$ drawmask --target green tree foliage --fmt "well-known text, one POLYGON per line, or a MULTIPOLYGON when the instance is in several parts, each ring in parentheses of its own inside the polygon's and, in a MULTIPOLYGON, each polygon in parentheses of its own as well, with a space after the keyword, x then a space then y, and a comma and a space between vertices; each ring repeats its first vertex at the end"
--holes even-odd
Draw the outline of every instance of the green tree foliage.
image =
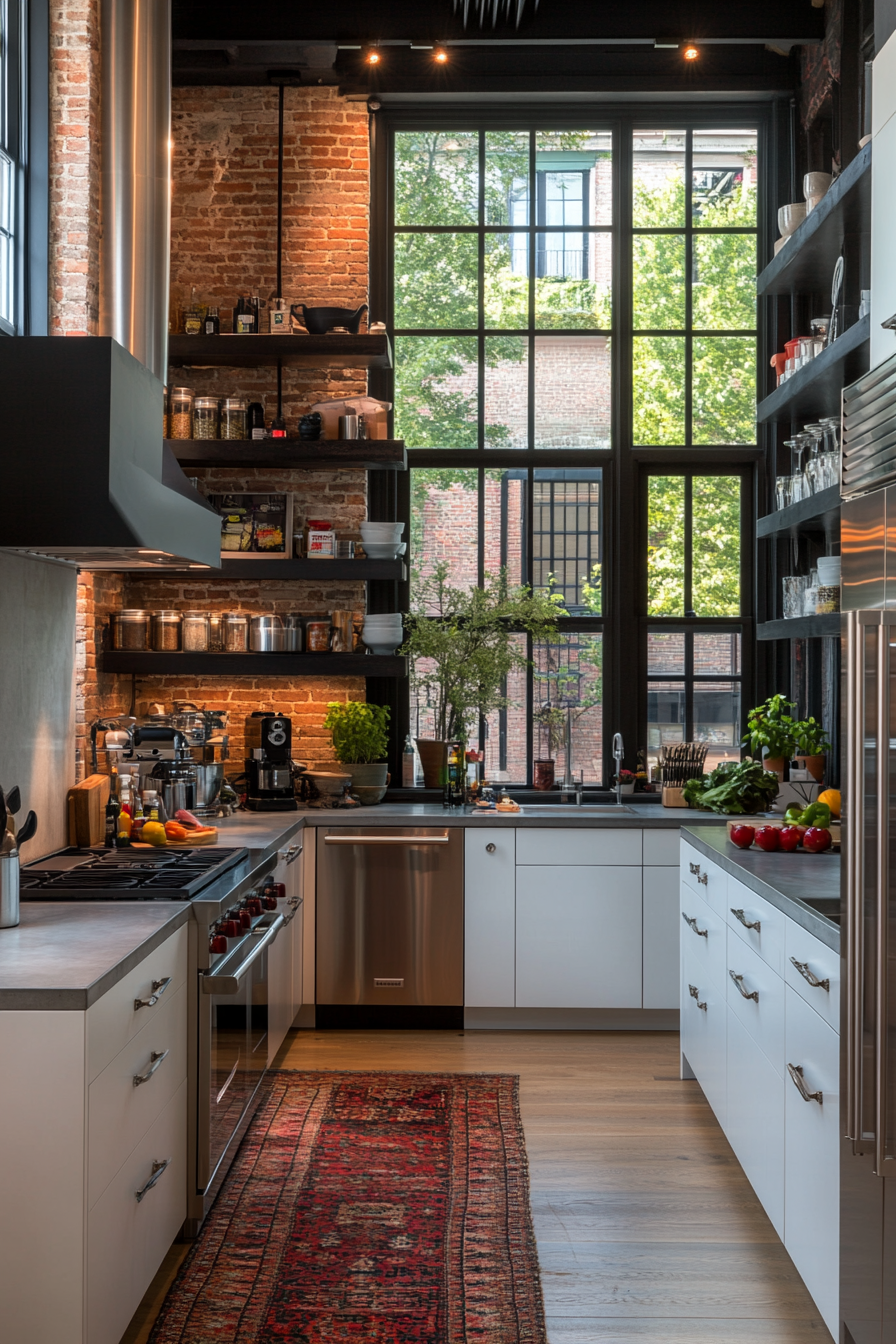
MULTIPOLYGON (((741 505, 740 478, 736 476, 694 476, 692 487, 692 590, 693 610, 699 616, 740 616, 740 527, 741 505)), ((648 488, 648 616, 686 616, 684 583, 685 565, 685 477, 678 475, 650 476, 648 488)))

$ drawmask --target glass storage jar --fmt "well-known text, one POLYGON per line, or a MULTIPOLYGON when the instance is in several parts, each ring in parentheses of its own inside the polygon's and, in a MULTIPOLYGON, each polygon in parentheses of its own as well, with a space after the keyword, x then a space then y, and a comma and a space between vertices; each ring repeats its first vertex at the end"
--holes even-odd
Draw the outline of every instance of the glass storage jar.
POLYGON ((149 634, 150 612, 139 609, 126 609, 111 614, 111 646, 113 650, 145 651, 149 649, 149 634))
POLYGON ((224 617, 224 646, 226 652, 243 652, 248 650, 249 619, 247 615, 239 613, 226 613, 224 617))
POLYGON ((220 613, 209 613, 209 629, 208 648, 209 652, 222 652, 224 648, 224 615, 220 613))
POLYGON ((182 646, 184 651, 195 652, 208 652, 209 646, 209 616, 208 612, 186 611, 182 613, 183 618, 182 627, 182 646))
POLYGON ((194 389, 187 387, 174 387, 170 390, 169 399, 169 413, 168 417, 170 438, 176 440, 189 440, 192 436, 192 430, 194 403, 194 389))
POLYGON ((331 623, 329 619, 319 619, 306 621, 306 653, 318 653, 328 652, 330 644, 331 623))
POLYGON ((197 397, 194 402, 193 415, 193 438, 199 440, 217 439, 218 435, 218 426, 219 412, 218 399, 211 397, 197 397))
POLYGON ((181 650, 182 630, 182 612, 173 610, 164 610, 151 612, 151 643, 153 651, 177 651, 181 650))
POLYGON ((248 406, 247 399, 243 397, 231 397, 224 400, 221 415, 220 436, 221 440, 244 440, 248 438, 248 420, 247 416, 248 406))

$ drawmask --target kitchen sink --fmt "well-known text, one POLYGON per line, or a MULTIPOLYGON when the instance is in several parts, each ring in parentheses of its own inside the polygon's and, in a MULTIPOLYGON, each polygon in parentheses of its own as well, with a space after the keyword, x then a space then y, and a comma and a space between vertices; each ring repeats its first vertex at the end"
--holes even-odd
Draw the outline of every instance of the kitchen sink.
POLYGON ((594 805, 557 804, 542 806, 522 804, 523 814, 527 816, 549 817, 558 816, 571 817, 580 815, 589 817, 595 816, 632 815, 632 809, 623 805, 610 804, 594 805))
POLYGON ((829 919, 833 922, 839 924, 841 916, 840 898, 836 897, 801 897, 800 899, 813 910, 829 919))

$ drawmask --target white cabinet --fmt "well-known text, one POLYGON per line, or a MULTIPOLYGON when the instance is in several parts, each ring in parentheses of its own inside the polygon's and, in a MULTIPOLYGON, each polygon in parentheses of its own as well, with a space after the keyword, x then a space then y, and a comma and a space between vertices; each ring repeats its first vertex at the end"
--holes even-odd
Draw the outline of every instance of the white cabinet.
POLYGON ((271 1066, 291 1026, 294 1017, 293 1006, 293 942, 291 924, 287 924, 281 930, 267 953, 268 963, 268 1009, 267 1066, 271 1066))
MULTIPOLYGON (((644 1009, 675 1009, 679 1007, 678 931, 680 922, 679 911, 679 867, 654 867, 645 865, 643 872, 643 896, 642 1005, 644 1009)), ((645 832, 645 853, 650 832, 645 832)), ((663 836, 667 832, 656 832, 663 836)))
POLYGON ((683 952, 680 1018, 680 1035, 681 1051, 687 1060, 719 1122, 724 1129, 727 1101, 726 1081, 727 1065, 727 1013, 724 989, 714 983, 687 954, 683 952))
POLYGON ((641 867, 599 867, 565 866, 560 876, 553 867, 526 866, 516 868, 516 1005, 522 1007, 609 1008, 641 1008, 642 941, 641 867))
POLYGON ((490 827, 467 830, 465 838, 465 931, 464 1004, 471 1007, 515 1007, 516 875, 515 860, 515 829, 490 827))
POLYGON ((726 872, 715 862, 706 857, 682 839, 680 864, 682 881, 705 900, 713 909, 725 919, 728 877, 726 872))
POLYGON ((782 1076, 784 1071, 784 981, 758 955, 729 930, 728 935, 728 969, 726 989, 729 1009, 755 1041, 777 1073, 782 1076))
POLYGON ((783 913, 729 875, 728 881, 726 918, 729 929, 757 953, 779 976, 783 975, 785 930, 786 918, 783 913))
POLYGON ((727 1031, 727 1108, 723 1128, 739 1161, 779 1236, 784 1237, 784 1080, 775 1070, 759 1046, 733 1013, 729 1012, 727 1031))
POLYGON ((726 963, 727 929, 723 918, 709 907, 689 886, 682 883, 680 897, 680 928, 679 937, 682 954, 687 956, 699 971, 701 979, 710 978, 726 998, 726 963))
POLYGON ((516 862, 520 865, 537 864, 555 867, 595 865, 626 866, 642 866, 642 833, 640 829, 606 828, 528 828, 520 825, 516 831, 516 862))

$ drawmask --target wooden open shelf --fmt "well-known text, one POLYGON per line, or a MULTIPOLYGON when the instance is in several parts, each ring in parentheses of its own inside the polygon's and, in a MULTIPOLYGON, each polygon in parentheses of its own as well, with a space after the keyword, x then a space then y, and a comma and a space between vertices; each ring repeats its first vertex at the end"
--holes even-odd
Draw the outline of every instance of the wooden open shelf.
POLYGON ((102 671, 109 673, 123 673, 146 677, 171 675, 200 676, 337 676, 374 677, 398 679, 408 676, 408 659, 398 656, 327 653, 254 653, 130 652, 105 649, 102 653, 102 671))
POLYGON ((392 348, 387 334, 329 335, 298 334, 270 334, 202 336, 173 335, 169 337, 169 365, 185 367, 260 367, 286 365, 392 368, 392 348))
POLYGON ((841 499, 839 486, 833 486, 796 503, 758 519, 756 528, 757 536, 769 538, 803 532, 827 532, 839 526, 841 499))
POLYGON ((265 580, 346 581, 364 582, 381 580, 404 581, 407 575, 403 560, 341 559, 293 559, 281 560, 265 559, 253 560, 224 558, 219 569, 196 566, 187 568, 159 565, 128 571, 150 577, 188 576, 197 581, 232 580, 265 580))
POLYGON ((298 470, 349 469, 405 471, 408 467, 404 440, 324 440, 310 441, 288 438, 256 440, 165 440, 182 468, 256 468, 298 470))
POLYGON ((850 327, 829 347, 759 403, 757 410, 757 423, 780 423, 840 414, 842 389, 868 370, 870 355, 870 316, 866 316, 850 327))

